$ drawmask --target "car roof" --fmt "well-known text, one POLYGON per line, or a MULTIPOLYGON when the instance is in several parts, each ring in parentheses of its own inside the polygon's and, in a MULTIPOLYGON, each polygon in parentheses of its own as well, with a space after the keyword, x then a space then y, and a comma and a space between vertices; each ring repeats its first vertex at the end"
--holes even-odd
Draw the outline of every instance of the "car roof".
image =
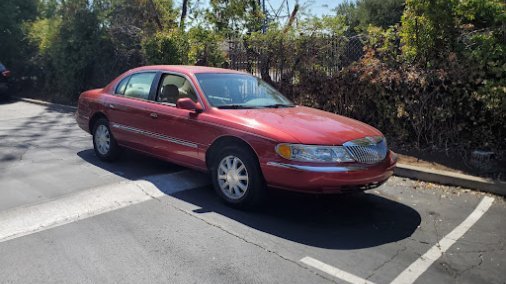
POLYGON ((130 70, 132 72, 154 70, 171 71, 181 73, 189 74, 208 73, 220 73, 243 74, 250 74, 248 73, 229 69, 210 67, 201 66, 179 65, 152 65, 140 67, 130 70))

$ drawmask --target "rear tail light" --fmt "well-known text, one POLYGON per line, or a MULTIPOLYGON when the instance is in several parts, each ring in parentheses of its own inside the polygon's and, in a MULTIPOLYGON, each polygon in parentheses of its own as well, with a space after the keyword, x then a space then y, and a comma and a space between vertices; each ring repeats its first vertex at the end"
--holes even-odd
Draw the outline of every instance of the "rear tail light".
POLYGON ((8 70, 6 70, 2 72, 2 75, 5 77, 10 77, 11 76, 11 72, 8 70))

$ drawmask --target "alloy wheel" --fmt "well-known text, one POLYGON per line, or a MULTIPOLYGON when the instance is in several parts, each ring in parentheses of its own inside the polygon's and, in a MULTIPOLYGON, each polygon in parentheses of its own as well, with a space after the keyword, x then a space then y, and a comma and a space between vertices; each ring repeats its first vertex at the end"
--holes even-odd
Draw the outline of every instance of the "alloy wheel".
POLYGON ((225 157, 220 161, 219 166, 217 171, 218 179, 218 183, 221 190, 228 198, 235 200, 242 198, 246 193, 248 188, 249 182, 248 172, 243 162, 239 158, 235 156, 230 155, 225 157))
POLYGON ((94 138, 95 140, 95 144, 99 153, 103 155, 105 155, 109 152, 111 144, 111 137, 109 131, 109 130, 105 125, 101 124, 96 129, 94 138))

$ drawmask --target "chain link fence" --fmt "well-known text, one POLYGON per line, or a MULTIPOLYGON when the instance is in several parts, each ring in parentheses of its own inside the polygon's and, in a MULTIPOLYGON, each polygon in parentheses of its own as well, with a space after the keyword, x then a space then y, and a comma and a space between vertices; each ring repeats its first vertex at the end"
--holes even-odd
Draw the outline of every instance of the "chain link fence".
POLYGON ((345 67, 358 60, 363 56, 363 50, 365 38, 363 35, 359 35, 350 37, 340 36, 319 35, 296 39, 276 39, 272 41, 250 40, 246 40, 239 38, 228 40, 228 47, 226 50, 229 60, 229 64, 228 68, 241 71, 247 72, 259 77, 265 78, 267 74, 274 83, 287 78, 294 79, 294 70, 300 71, 303 68, 308 71, 319 71, 331 76, 339 72, 345 67))

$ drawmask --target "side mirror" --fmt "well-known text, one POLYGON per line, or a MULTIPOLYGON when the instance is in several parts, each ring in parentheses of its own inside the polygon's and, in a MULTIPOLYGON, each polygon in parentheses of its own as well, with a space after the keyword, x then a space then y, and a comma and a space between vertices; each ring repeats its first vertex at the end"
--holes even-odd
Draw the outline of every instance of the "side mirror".
POLYGON ((193 111, 196 113, 201 113, 203 110, 202 105, 201 107, 200 103, 196 103, 192 100, 189 98, 179 98, 176 103, 176 107, 179 108, 193 111))

